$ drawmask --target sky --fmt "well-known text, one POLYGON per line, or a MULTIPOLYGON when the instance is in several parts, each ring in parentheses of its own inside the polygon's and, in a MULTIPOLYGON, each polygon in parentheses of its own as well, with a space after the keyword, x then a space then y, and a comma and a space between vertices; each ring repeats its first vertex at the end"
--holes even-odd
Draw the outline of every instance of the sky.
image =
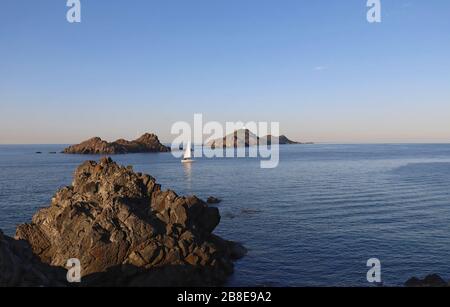
POLYGON ((202 113, 205 121, 260 121, 279 122, 281 132, 294 140, 335 143, 450 142, 450 0, 382 0, 382 23, 373 24, 366 22, 367 0, 81 0, 81 23, 68 23, 66 19, 66 0, 0 0, 0 144, 58 144, 77 143, 95 135, 108 140, 123 138, 132 139, 145 132, 155 132, 166 142, 172 141, 171 126, 178 121, 193 122, 194 113, 202 113))

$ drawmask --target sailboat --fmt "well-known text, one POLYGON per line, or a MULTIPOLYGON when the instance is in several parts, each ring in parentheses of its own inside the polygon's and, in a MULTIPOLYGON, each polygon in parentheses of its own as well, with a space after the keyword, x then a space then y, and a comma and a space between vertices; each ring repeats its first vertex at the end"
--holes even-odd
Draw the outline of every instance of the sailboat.
POLYGON ((183 159, 180 161, 183 163, 191 163, 195 161, 192 158, 192 153, 191 144, 192 143, 188 142, 186 148, 183 159))

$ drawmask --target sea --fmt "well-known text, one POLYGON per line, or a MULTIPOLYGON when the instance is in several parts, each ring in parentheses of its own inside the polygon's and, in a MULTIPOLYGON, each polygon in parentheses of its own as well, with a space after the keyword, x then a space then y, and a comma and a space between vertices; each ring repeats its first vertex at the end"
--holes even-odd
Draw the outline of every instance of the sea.
MULTIPOLYGON (((222 219, 215 233, 227 239, 240 242, 249 249, 248 255, 236 263, 235 272, 228 281, 228 286, 351 286, 373 286, 367 281, 368 260, 374 258, 381 262, 381 280, 385 286, 400 286, 412 276, 423 277, 432 272, 450 280, 450 144, 318 144, 314 145, 281 145, 279 166, 273 169, 262 169, 258 158, 197 158, 195 163, 185 165, 168 153, 119 155, 111 157, 120 164, 133 166, 134 170, 152 175, 166 189, 173 189, 180 195, 196 195, 204 199, 212 195, 223 200, 218 206, 222 219)), ((85 160, 98 160, 100 156, 65 155, 59 153, 66 145, 0 145, 0 227, 7 235, 13 235, 18 224, 29 222, 34 213, 40 208, 49 206, 51 198, 58 189, 71 183, 74 169, 85 160)))

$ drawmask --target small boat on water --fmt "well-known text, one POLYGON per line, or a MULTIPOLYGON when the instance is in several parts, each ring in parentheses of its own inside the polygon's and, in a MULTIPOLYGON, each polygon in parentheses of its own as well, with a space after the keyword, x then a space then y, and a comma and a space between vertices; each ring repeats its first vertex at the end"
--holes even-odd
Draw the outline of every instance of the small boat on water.
POLYGON ((192 151, 191 144, 189 141, 188 144, 187 144, 183 159, 180 161, 183 163, 192 163, 195 161, 192 158, 192 151))

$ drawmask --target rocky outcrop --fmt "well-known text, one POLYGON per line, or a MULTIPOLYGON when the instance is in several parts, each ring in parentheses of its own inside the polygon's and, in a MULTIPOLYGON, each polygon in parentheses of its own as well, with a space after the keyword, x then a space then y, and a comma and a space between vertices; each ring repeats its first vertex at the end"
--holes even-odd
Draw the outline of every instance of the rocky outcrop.
POLYGON ((39 286, 60 286, 64 285, 66 273, 64 269, 53 267, 43 263, 33 254, 31 249, 27 242, 16 240, 6 236, 0 231, 0 287, 16 287, 39 286))
POLYGON ((237 244, 220 238, 212 233, 220 221, 219 211, 196 197, 181 197, 172 191, 163 191, 152 176, 133 172, 131 168, 120 166, 108 158, 102 158, 99 163, 92 161, 85 162, 75 171, 73 185, 60 189, 52 200, 51 206, 37 211, 30 224, 22 224, 17 228, 16 239, 29 242, 33 252, 43 263, 53 266, 64 267, 68 259, 77 258, 81 261, 83 281, 83 285, 133 286, 209 286, 222 284, 233 271, 233 260, 244 255, 246 249, 237 244))
POLYGON ((121 139, 111 143, 105 141, 98 137, 92 138, 77 145, 70 146, 63 151, 63 153, 70 154, 105 154, 109 155, 116 154, 139 153, 166 152, 170 152, 170 148, 161 144, 158 138, 155 134, 145 134, 133 142, 121 139))
POLYGON ((221 199, 217 198, 213 196, 209 196, 211 197, 208 197, 207 202, 209 204, 217 204, 221 203, 221 199))
POLYGON ((446 287, 450 286, 450 284, 443 279, 443 278, 436 274, 426 276, 424 279, 420 279, 416 277, 414 277, 408 280, 405 284, 406 287, 446 287))

